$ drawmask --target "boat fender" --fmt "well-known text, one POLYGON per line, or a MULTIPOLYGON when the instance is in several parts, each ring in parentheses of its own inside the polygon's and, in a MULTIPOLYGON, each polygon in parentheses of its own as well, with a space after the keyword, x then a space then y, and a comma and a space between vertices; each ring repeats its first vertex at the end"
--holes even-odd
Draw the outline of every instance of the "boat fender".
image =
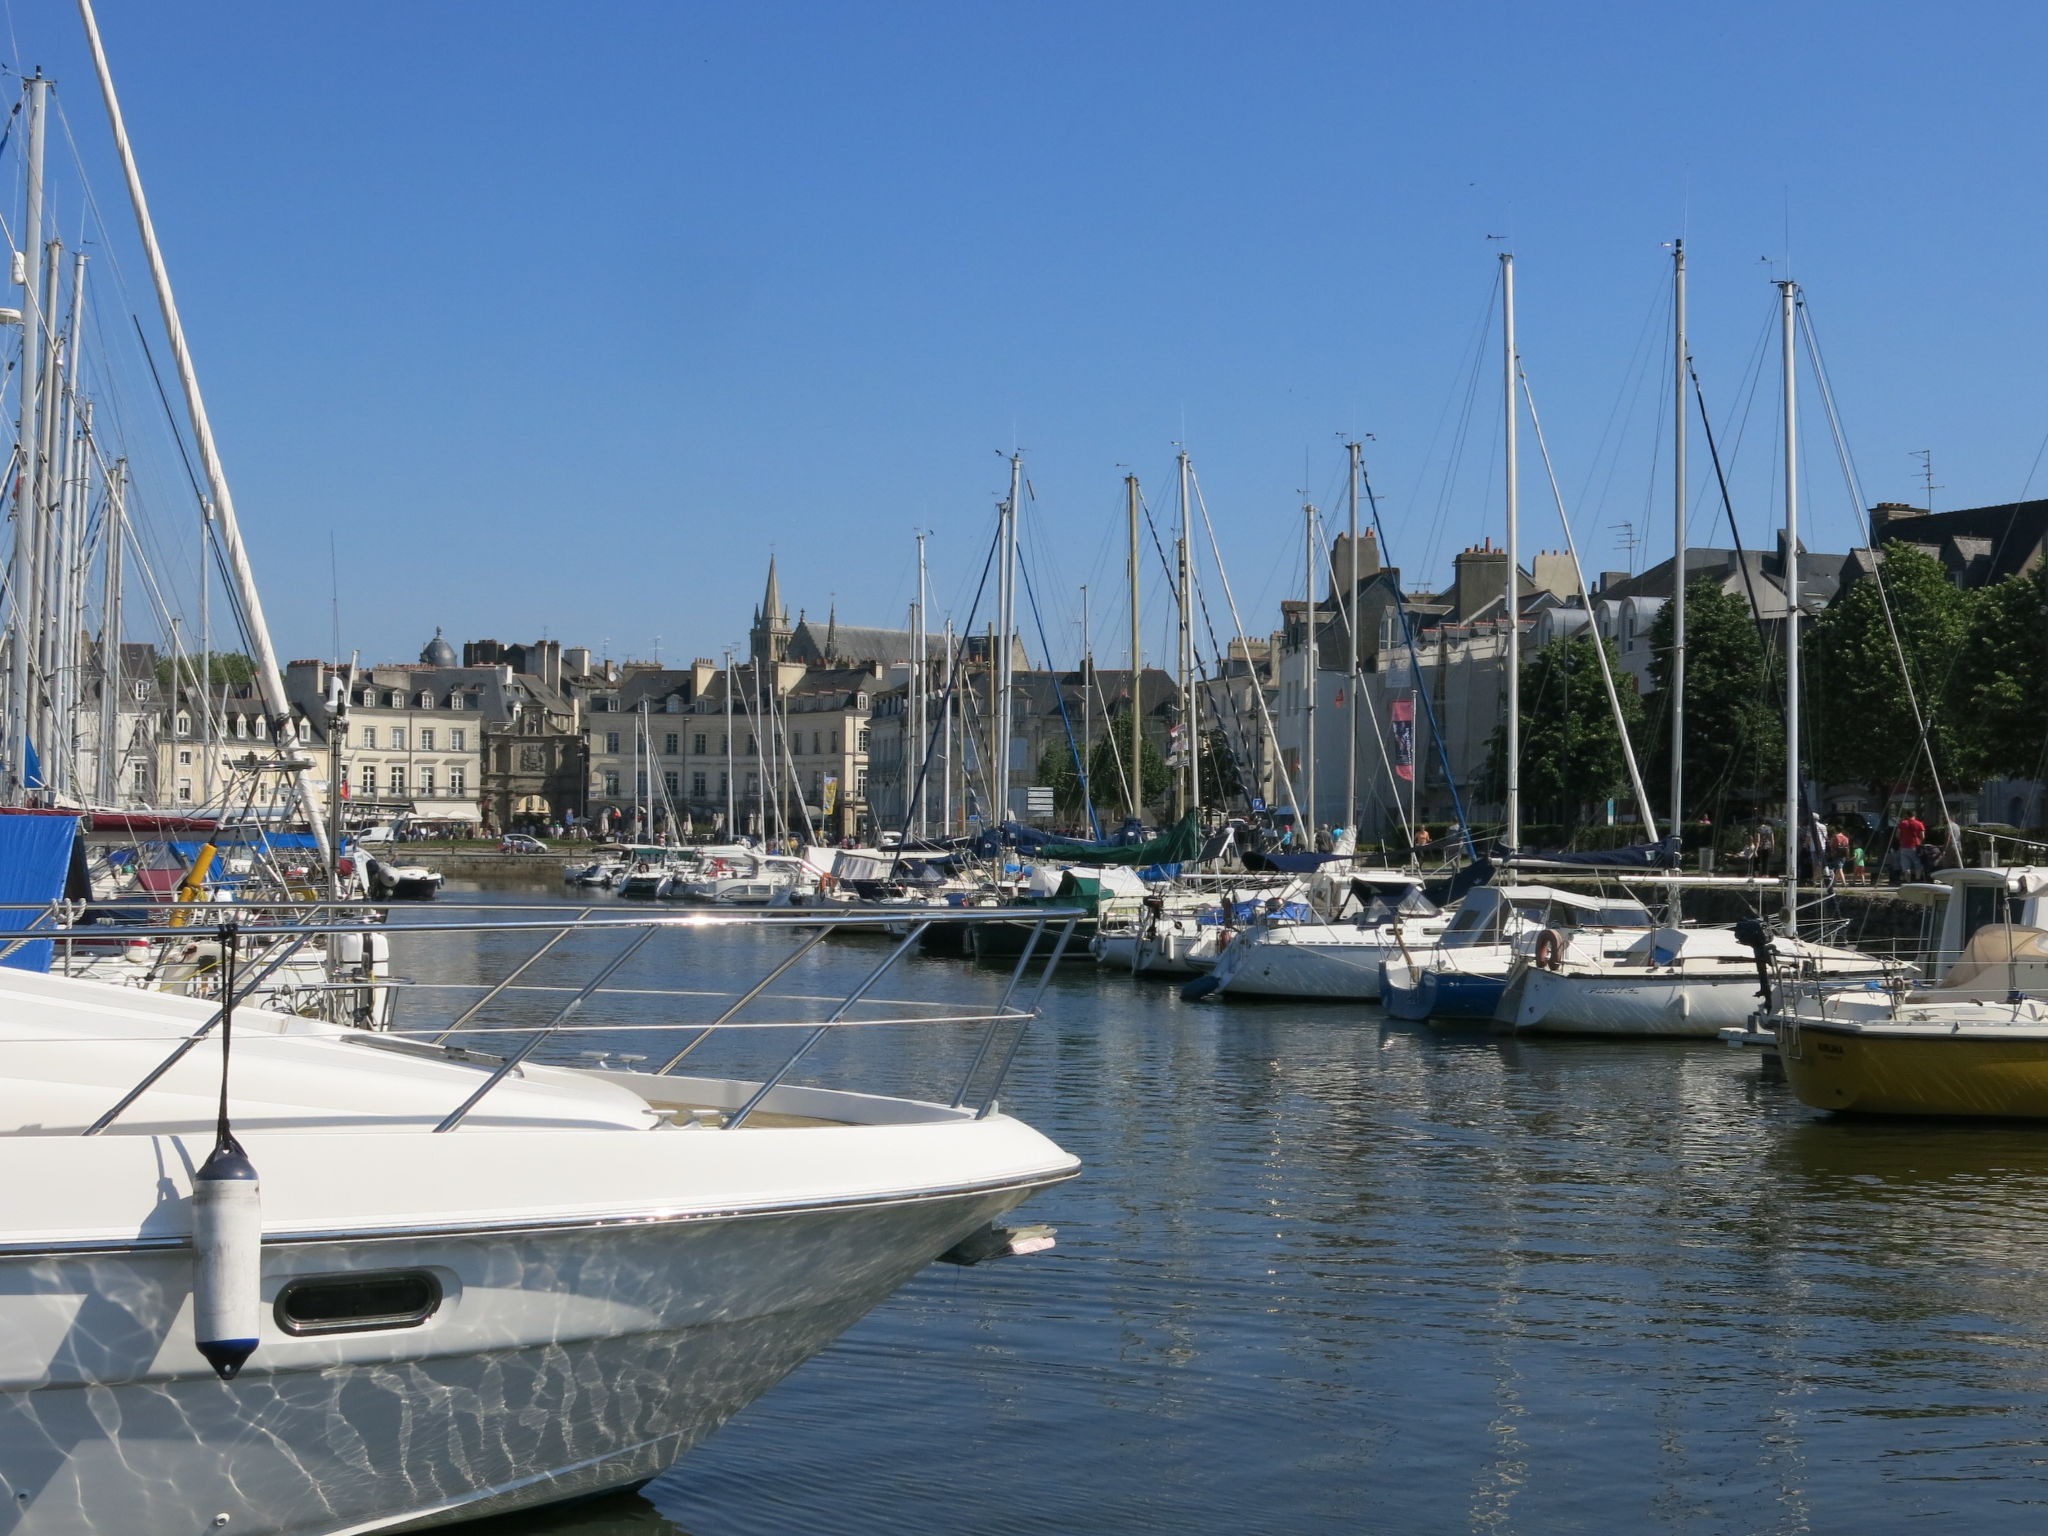
POLYGON ((1546 928, 1540 932, 1535 942, 1534 953, 1534 966, 1551 971, 1558 971, 1564 947, 1564 937, 1556 928, 1546 928))
POLYGON ((256 1172, 239 1143, 230 1136, 221 1139, 193 1177, 194 1323, 197 1348, 223 1382, 233 1380, 258 1345, 261 1265, 261 1219, 259 1185, 256 1172))

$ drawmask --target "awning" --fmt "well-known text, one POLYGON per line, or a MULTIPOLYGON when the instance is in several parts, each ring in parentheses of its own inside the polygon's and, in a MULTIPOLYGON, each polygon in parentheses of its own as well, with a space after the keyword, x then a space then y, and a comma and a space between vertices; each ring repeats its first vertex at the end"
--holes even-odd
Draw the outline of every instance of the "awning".
POLYGON ((483 819, 479 803, 473 800, 416 800, 411 803, 410 816, 415 821, 479 822, 483 819))

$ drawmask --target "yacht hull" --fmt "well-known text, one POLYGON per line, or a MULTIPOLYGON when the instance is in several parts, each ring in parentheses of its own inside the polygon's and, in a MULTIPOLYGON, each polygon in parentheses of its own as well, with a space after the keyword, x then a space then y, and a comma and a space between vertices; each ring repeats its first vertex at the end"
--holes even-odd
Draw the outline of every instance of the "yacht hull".
POLYGON ((240 1377, 222 1384, 189 1348, 191 1252, 185 1245, 85 1255, 20 1255, 0 1260, 0 1331, 7 1379, 0 1391, 0 1507, 19 1536, 76 1536, 208 1528, 283 1536, 419 1530, 633 1485, 651 1478, 969 1232, 1022 1201, 1036 1184, 814 1211, 514 1232, 265 1245, 265 1307, 292 1277, 362 1270, 429 1270, 441 1280, 443 1303, 421 1327, 295 1338, 271 1330, 240 1377))
POLYGON ((2004 1037, 1947 1028, 1833 1028, 1808 1021, 1780 1021, 1779 1055, 1793 1093, 1808 1107, 1846 1113, 2048 1119, 2048 1030, 2002 1031, 2004 1037))
POLYGON ((1389 1016, 1406 1022, 1492 1020, 1506 989, 1506 976, 1489 972, 1468 972, 1435 967, 1411 967, 1404 963, 1389 962, 1384 968, 1381 999, 1389 1016))
POLYGON ((1707 978, 1677 974, 1587 976, 1526 967, 1507 994, 1504 1020, 1521 1032, 1586 1034, 1654 1038, 1717 1038, 1722 1029, 1744 1026, 1763 1004, 1755 974, 1707 978))
POLYGON ((1220 995, 1288 997, 1292 998, 1378 1002, 1382 995, 1381 973, 1384 964, 1401 956, 1401 947, 1390 943, 1343 943, 1291 942, 1256 933, 1242 936, 1221 951, 1212 970, 1220 995))

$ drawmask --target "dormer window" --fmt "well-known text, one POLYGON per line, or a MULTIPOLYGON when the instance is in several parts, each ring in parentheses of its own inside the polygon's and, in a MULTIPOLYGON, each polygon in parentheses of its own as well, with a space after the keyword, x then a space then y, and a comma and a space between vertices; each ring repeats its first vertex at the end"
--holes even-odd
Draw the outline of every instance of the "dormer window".
POLYGON ((431 710, 434 706, 434 699, 431 692, 422 690, 418 696, 417 707, 424 710, 431 710))
POLYGON ((357 702, 362 707, 374 707, 376 703, 376 694, 370 690, 364 690, 360 695, 357 702))
POLYGON ((187 737, 191 735, 191 718, 189 714, 181 711, 175 716, 174 729, 176 736, 187 737))
POLYGON ((453 711, 459 711, 465 708, 464 697, 459 693, 450 693, 448 704, 449 709, 453 711))

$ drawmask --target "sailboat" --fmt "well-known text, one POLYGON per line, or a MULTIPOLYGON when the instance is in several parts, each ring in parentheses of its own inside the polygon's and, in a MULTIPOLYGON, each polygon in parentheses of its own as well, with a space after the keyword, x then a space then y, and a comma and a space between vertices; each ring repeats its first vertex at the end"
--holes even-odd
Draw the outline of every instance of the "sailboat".
MULTIPOLYGON (((1711 1039, 1745 1025, 1758 1010, 1756 959, 1750 944, 1730 927, 1681 927, 1674 916, 1657 931, 1620 944, 1559 936, 1519 964, 1501 1008, 1500 1018, 1520 1031, 1711 1039)), ((1782 295, 1787 567, 1787 867, 1783 932, 1769 938, 1773 964, 1821 983, 1842 984, 1898 977, 1902 967, 1853 950, 1803 939, 1799 934, 1793 828, 1799 823, 1799 657, 1801 616, 1797 535, 1795 297, 1789 283, 1782 295)), ((1678 428, 1674 448, 1675 501, 1672 824, 1675 830, 1682 812, 1685 528, 1685 278, 1683 242, 1674 251, 1674 309, 1678 428)), ((1683 884, 1671 882, 1674 908, 1683 884)))
MULTIPOLYGON (((1518 954, 1517 941, 1546 927, 1552 897, 1566 894, 1543 888, 1532 898, 1496 887, 1468 892, 1459 915, 1433 946, 1384 961, 1380 994, 1390 1016, 1402 1019, 1492 1019, 1518 954)), ((1511 855, 1521 842, 1520 723, 1519 411, 1513 254, 1500 253, 1503 298, 1504 462, 1506 541, 1506 582, 1503 600, 1505 695, 1505 847, 1511 855)))

